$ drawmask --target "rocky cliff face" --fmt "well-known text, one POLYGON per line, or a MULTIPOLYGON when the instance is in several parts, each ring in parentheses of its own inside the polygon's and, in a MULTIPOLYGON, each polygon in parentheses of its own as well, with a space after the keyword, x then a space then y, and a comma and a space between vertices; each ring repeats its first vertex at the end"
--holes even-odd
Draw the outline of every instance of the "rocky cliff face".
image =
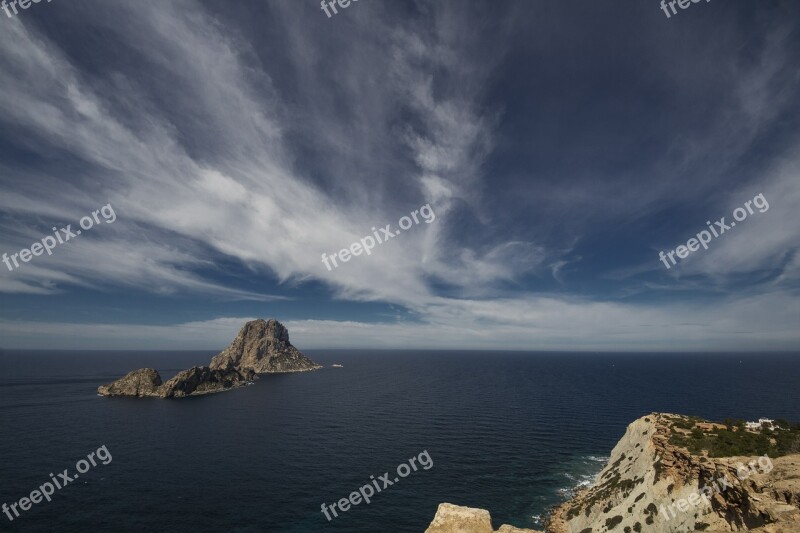
POLYGON ((110 384, 98 387, 98 395, 109 396, 177 398, 188 396, 220 392, 245 385, 258 378, 256 374, 307 371, 321 368, 290 344, 287 329, 276 320, 256 320, 246 323, 231 345, 212 359, 210 366, 201 366, 182 371, 164 384, 157 370, 149 368, 137 370, 110 384))
POLYGON ((226 370, 231 369, 238 369, 251 370, 257 373, 268 373, 291 372, 314 370, 321 368, 298 350, 289 341, 288 330, 276 320, 272 319, 268 321, 258 320, 247 323, 242 329, 229 347, 213 358, 210 365, 212 369, 226 370))
POLYGON ((800 456, 792 455, 771 459, 755 457, 710 458, 705 454, 692 454, 684 447, 671 444, 670 438, 674 432, 682 432, 678 425, 692 425, 690 418, 679 415, 654 413, 632 423, 611 454, 609 461, 592 487, 580 492, 570 501, 556 508, 551 515, 546 531, 554 533, 625 531, 666 533, 747 531, 800 532, 800 509, 788 502, 796 502, 800 486, 790 480, 800 475, 800 456))
POLYGON ((131 372, 122 378, 112 383, 98 387, 98 394, 105 396, 114 396, 176 398, 192 395, 197 395, 223 391, 243 385, 255 379, 255 374, 251 371, 221 370, 213 370, 206 366, 192 368, 179 372, 175 377, 164 383, 156 370, 149 368, 141 369, 131 372))
MULTIPOLYGON (((689 429, 704 427, 713 433, 715 425, 679 415, 654 413, 633 422, 612 452, 609 461, 592 486, 577 492, 573 498, 551 511, 544 533, 668 533, 752 531, 762 533, 800 533, 800 455, 788 455, 771 459, 766 457, 736 457, 712 458, 706 453, 691 453, 687 448, 673 443, 675 432, 690 434, 689 429)), ((472 519, 464 521, 459 513, 438 513, 428 532, 488 533, 488 512, 472 509, 472 519)))
POLYGON ((182 371, 168 381, 160 388, 160 392, 163 397, 174 397, 178 398, 186 396, 220 392, 243 385, 256 379, 255 373, 250 370, 214 370, 207 366, 201 366, 182 371))
POLYGON ((162 380, 157 371, 151 368, 145 368, 130 372, 125 376, 110 384, 98 387, 98 393, 105 396, 127 396, 138 397, 159 396, 158 390, 162 384, 162 380))

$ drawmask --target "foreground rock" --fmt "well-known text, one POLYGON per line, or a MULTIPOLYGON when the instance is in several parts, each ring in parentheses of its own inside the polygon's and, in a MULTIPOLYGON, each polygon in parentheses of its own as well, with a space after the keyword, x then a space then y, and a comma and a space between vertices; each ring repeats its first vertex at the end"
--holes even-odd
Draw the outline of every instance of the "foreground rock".
POLYGON ((528 529, 521 529, 506 525, 501 526, 497 532, 493 529, 489 512, 485 510, 458 506, 447 503, 439 504, 438 509, 433 521, 428 528, 425 533, 541 533, 528 529))
MULTIPOLYGON (((545 533, 667 533, 751 531, 761 533, 800 533, 800 455, 794 454, 799 444, 796 432, 780 431, 772 434, 746 433, 744 427, 729 430, 722 425, 679 415, 654 413, 631 423, 625 434, 613 450, 607 464, 591 487, 580 490, 568 501, 552 510, 546 524, 545 533), (760 439, 769 446, 769 456, 710 457, 708 449, 713 442, 730 443, 732 436, 748 437, 752 443, 760 439), (795 442, 783 450, 779 444, 788 437, 795 442)), ((492 531, 488 512, 442 504, 427 533, 488 533, 492 531)))
POLYGON ((199 366, 179 372, 176 376, 164 383, 157 371, 151 368, 138 369, 110 384, 98 387, 98 395, 107 396, 177 398, 225 391, 251 383, 258 378, 258 374, 308 371, 321 368, 290 344, 287 329, 275 319, 267 321, 260 319, 246 323, 231 345, 212 359, 210 366, 199 366))

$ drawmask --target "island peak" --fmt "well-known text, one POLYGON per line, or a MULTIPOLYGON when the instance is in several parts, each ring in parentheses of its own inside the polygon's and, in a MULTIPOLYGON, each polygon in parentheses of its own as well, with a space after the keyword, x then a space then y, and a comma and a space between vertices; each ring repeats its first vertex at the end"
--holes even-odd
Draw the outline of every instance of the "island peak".
POLYGON ((290 344, 288 329, 275 319, 257 319, 246 323, 231 344, 212 359, 209 366, 198 366, 182 371, 164 383, 156 369, 144 368, 132 371, 116 381, 98 388, 98 395, 110 396, 177 398, 188 396, 220 392, 252 383, 261 374, 310 371, 322 368, 290 344))

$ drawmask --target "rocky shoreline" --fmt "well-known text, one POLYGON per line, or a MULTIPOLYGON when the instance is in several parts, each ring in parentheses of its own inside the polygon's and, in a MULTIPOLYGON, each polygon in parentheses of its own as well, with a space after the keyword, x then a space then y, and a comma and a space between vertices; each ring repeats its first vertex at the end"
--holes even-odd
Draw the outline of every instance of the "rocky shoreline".
POLYGON ((299 351, 290 343, 287 329, 275 319, 266 320, 260 319, 246 323, 232 343, 219 354, 213 357, 209 365, 194 367, 180 372, 165 383, 158 372, 151 368, 144 368, 133 371, 112 383, 98 387, 97 393, 102 396, 177 398, 222 392, 253 383, 262 374, 298 372, 317 370, 321 367, 299 351))
POLYGON ((663 413, 652 413, 633 422, 612 452, 606 465, 592 486, 578 490, 573 497, 550 512, 543 532, 505 525, 494 531, 488 511, 443 503, 425 533, 669 533, 751 531, 761 533, 796 533, 800 531, 800 455, 796 453, 797 433, 787 432, 762 435, 746 432, 743 426, 732 429, 693 417, 663 413), (706 449, 690 451, 696 443, 711 444, 723 434, 728 440, 733 434, 769 443, 769 456, 742 454, 723 457, 713 456, 706 449), (788 436, 795 441, 787 452, 778 444, 788 436), (749 475, 743 476, 743 465, 749 465, 749 475), (752 466, 767 464, 769 469, 760 470, 752 466))

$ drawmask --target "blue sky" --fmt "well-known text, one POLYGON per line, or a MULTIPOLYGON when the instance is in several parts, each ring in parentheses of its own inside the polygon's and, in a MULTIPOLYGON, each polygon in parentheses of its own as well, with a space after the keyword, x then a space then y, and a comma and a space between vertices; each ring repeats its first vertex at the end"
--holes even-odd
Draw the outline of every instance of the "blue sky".
POLYGON ((423 348, 563 350, 796 350, 800 345, 799 255, 800 155, 800 6, 787 0, 702 2, 667 19, 656 0, 580 1, 361 0, 329 19, 315 0, 133 2, 117 0, 72 0, 37 4, 11 18, 0 12, 0 253, 13 254, 110 203, 117 218, 11 270, 0 264, 0 348, 153 349, 210 349, 225 346, 246 319, 275 317, 286 324, 298 348, 423 348), (761 193, 770 205, 667 270, 658 255, 672 250, 761 193), (428 204, 437 215, 329 272, 320 258, 333 253, 428 204))

